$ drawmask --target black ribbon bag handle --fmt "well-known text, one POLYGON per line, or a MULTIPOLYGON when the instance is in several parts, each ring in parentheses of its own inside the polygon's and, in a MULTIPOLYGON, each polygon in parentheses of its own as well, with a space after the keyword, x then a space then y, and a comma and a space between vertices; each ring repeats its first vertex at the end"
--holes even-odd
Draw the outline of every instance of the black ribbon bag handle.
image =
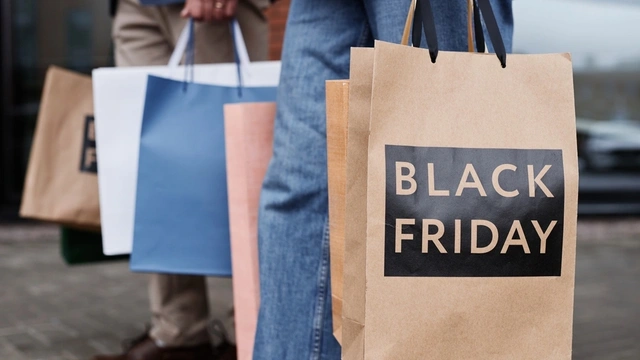
POLYGON ((483 30, 481 17, 479 8, 475 0, 473 0, 472 5, 473 8, 474 30, 477 52, 481 53, 485 53, 485 43, 484 34, 483 30))
POLYGON ((478 4, 479 5, 475 7, 479 7, 486 26, 495 52, 503 68, 507 67, 506 66, 506 56, 507 58, 506 50, 503 39, 501 35, 497 21, 489 0, 477 0, 478 4))
MULTIPOLYGON (((422 36, 422 29, 426 37, 427 44, 432 62, 435 64, 439 50, 435 22, 430 0, 413 0, 409 16, 407 20, 409 26, 410 18, 413 17, 412 30, 412 42, 414 46, 419 46, 422 36), (413 16, 410 15, 413 11, 413 16)), ((479 52, 484 52, 484 38, 481 20, 481 15, 484 20, 496 54, 503 68, 506 68, 506 51, 502 37, 500 33, 498 25, 489 0, 474 0, 478 2, 474 9, 474 16, 476 45, 479 52)), ((408 36, 406 27, 403 39, 403 43, 408 36)))
MULTIPOLYGON (((473 52, 476 47, 478 52, 483 53, 485 52, 485 42, 479 10, 475 4, 475 0, 468 0, 468 52, 473 52)), ((412 41, 412 46, 420 46, 422 35, 422 16, 418 17, 417 21, 414 21, 414 16, 416 11, 421 12, 421 8, 416 10, 417 0, 412 0, 406 22, 401 42, 402 45, 409 45, 409 37, 411 32, 413 34, 412 41)))
POLYGON ((434 17, 430 1, 428 0, 417 0, 415 9, 415 13, 413 22, 412 41, 413 46, 419 47, 422 39, 422 32, 423 28, 426 36, 426 40, 432 63, 436 62, 437 57, 439 50, 434 17))

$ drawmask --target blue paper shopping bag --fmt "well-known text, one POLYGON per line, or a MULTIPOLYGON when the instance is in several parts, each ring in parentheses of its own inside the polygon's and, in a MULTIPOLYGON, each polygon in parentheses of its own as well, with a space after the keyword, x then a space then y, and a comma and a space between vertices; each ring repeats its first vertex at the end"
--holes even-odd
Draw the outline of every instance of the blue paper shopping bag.
POLYGON ((141 132, 131 267, 132 271, 225 276, 231 275, 230 246, 225 157, 223 105, 231 103, 276 101, 276 87, 231 87, 181 82, 149 75, 141 132))

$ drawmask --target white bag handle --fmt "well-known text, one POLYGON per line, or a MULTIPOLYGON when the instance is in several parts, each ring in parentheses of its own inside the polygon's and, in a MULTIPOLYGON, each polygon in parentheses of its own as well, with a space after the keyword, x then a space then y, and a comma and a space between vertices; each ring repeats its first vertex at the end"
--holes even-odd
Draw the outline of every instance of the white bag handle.
POLYGON ((234 43, 240 65, 242 67, 249 65, 250 61, 247 48, 244 39, 241 28, 237 20, 234 19, 232 22, 234 43))
POLYGON ((190 26, 189 22, 193 20, 189 19, 182 31, 175 46, 175 47, 168 64, 169 67, 175 67, 179 66, 181 60, 186 50, 188 43, 190 32, 190 26))
MULTIPOLYGON (((181 60, 186 50, 188 44, 190 33, 190 23, 194 20, 189 18, 189 20, 183 29, 179 37, 168 64, 169 67, 175 67, 179 66, 181 60)), ((234 19, 231 24, 232 28, 232 36, 234 39, 234 44, 240 65, 244 67, 250 63, 250 60, 246 46, 239 23, 234 19)))

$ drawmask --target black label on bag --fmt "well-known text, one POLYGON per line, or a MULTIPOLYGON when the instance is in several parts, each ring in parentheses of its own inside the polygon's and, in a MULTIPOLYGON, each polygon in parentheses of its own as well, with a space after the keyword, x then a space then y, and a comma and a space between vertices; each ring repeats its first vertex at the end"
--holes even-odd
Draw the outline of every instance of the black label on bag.
POLYGON ((94 116, 88 115, 85 119, 85 124, 83 136, 83 142, 80 167, 81 172, 97 173, 96 143, 95 136, 94 116))
POLYGON ((507 277, 530 276, 560 276, 562 263, 564 200, 564 174, 561 150, 484 149, 404 146, 386 145, 386 183, 385 276, 450 277, 507 277))

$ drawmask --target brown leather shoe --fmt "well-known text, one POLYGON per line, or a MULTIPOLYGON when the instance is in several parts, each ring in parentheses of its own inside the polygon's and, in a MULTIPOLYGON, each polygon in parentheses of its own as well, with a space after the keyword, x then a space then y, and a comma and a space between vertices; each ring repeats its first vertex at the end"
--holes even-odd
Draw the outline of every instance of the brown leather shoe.
POLYGON ((147 337, 139 342, 123 354, 119 355, 100 355, 94 356, 92 360, 211 360, 220 358, 225 360, 230 359, 235 359, 235 353, 233 358, 222 358, 215 355, 217 355, 209 344, 189 347, 169 348, 163 348, 158 346, 151 338, 147 337))

